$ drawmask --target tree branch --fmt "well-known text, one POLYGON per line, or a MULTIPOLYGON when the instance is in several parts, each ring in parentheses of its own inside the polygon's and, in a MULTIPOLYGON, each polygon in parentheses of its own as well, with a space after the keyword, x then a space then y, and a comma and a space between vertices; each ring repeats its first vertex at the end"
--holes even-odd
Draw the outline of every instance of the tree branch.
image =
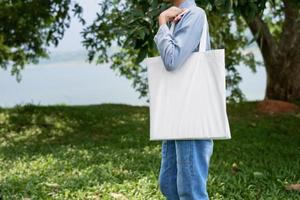
POLYGON ((244 18, 246 21, 253 35, 256 36, 256 40, 259 47, 263 55, 264 60, 266 65, 265 65, 268 70, 268 67, 273 65, 274 61, 276 61, 276 50, 278 49, 278 45, 270 31, 269 28, 266 23, 262 20, 260 16, 256 16, 255 18, 251 20, 247 18, 244 15, 244 18))

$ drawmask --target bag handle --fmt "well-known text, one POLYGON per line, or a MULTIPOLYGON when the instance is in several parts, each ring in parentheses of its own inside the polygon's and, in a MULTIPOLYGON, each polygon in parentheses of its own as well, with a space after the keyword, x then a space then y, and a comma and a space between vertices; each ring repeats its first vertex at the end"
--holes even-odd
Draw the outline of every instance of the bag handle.
MULTIPOLYGON (((206 14, 204 16, 204 19, 205 17, 204 22, 202 32, 200 40, 199 48, 198 52, 204 52, 206 51, 207 39, 207 34, 208 24, 206 14)), ((172 33, 174 32, 175 24, 176 23, 172 22, 171 25, 170 29, 172 33)))
POLYGON ((205 16, 204 23, 201 36, 200 41, 199 48, 198 52, 204 52, 206 51, 207 41, 207 40, 208 24, 206 16, 206 15, 205 13, 204 18, 205 16))

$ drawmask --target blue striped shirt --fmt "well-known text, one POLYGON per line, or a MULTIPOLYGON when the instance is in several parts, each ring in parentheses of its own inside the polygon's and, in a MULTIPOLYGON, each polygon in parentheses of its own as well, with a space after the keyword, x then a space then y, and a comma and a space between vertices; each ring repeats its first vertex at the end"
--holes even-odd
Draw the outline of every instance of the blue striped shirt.
MULTIPOLYGON (((194 0, 185 0, 178 6, 181 8, 188 8, 190 11, 184 14, 179 21, 175 24, 173 34, 169 27, 166 23, 161 25, 160 26, 154 38, 156 45, 165 66, 166 70, 170 71, 174 70, 179 66, 184 63, 188 57, 192 54, 192 52, 198 51, 203 27, 206 13, 203 9, 197 6, 194 0)), ((207 30, 208 33, 206 49, 207 50, 211 49, 209 31, 207 30)))

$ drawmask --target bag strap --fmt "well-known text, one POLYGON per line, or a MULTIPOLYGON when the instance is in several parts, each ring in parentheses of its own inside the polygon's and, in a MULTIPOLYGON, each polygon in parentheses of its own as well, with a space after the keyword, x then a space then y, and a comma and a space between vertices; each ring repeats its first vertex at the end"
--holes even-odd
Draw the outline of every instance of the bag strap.
MULTIPOLYGON (((200 41, 199 48, 198 52, 204 52, 206 51, 207 39, 207 34, 208 24, 206 14, 203 16, 205 17, 203 27, 201 36, 200 41)), ((173 22, 171 22, 171 26, 170 29, 173 34, 175 27, 175 23, 173 22)))
POLYGON ((204 23, 201 36, 200 41, 199 48, 198 52, 204 52, 206 51, 207 41, 208 24, 207 20, 206 15, 204 15, 205 19, 204 18, 204 23))

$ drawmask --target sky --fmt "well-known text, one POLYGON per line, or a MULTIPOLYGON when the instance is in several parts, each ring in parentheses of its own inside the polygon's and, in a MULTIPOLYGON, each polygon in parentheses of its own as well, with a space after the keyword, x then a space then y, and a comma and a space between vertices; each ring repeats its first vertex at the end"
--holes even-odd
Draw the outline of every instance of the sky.
MULTIPOLYGON (((22 70, 22 79, 20 83, 17 82, 15 77, 10 75, 10 72, 0 69, 0 107, 12 107, 16 105, 23 105, 27 103, 45 105, 61 104, 76 105, 82 105, 108 103, 119 103, 133 105, 149 105, 144 98, 139 99, 139 93, 134 90, 131 82, 124 77, 118 76, 116 72, 110 69, 110 64, 99 65, 87 63, 87 52, 82 46, 80 41, 82 40, 80 33, 82 27, 78 20, 74 18, 69 29, 65 33, 64 37, 60 42, 58 47, 50 47, 50 60, 43 59, 36 65, 26 65, 24 70, 22 70)), ((237 69, 241 74, 243 79, 239 86, 245 94, 248 100, 256 100, 263 99, 265 90, 266 80, 265 69, 259 66, 255 75, 246 66, 238 66, 237 69)), ((89 25, 92 22, 100 8, 98 5, 99 0, 91 0, 87 1, 82 0, 78 1, 84 8, 83 16, 89 25)), ((257 46, 253 46, 245 51, 253 51, 259 60, 262 60, 257 46)))

